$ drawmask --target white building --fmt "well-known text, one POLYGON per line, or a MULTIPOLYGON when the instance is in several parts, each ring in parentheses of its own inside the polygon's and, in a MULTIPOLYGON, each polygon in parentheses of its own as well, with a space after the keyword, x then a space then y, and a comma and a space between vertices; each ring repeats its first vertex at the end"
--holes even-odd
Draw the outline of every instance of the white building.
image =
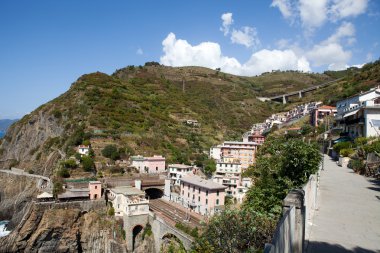
POLYGON ((216 146, 212 146, 210 149, 210 158, 217 160, 220 160, 221 158, 221 146, 223 145, 218 145, 216 146))
POLYGON ((191 166, 183 164, 172 164, 168 165, 168 175, 171 180, 173 186, 174 185, 180 185, 180 181, 182 177, 187 176, 185 175, 195 174, 196 170, 197 169, 192 166, 191 166))
POLYGON ((337 109, 336 120, 339 126, 352 138, 363 137, 380 136, 380 88, 377 87, 370 90, 337 102, 337 109))
POLYGON ((109 198, 111 201, 115 210, 115 216, 121 216, 125 215, 130 216, 145 214, 149 214, 149 200, 145 199, 145 192, 142 191, 134 187, 130 186, 122 186, 109 189, 109 198))
POLYGON ((89 154, 90 146, 82 145, 81 145, 77 147, 77 152, 82 155, 87 155, 89 154))
POLYGON ((244 197, 246 192, 247 192, 249 187, 251 186, 251 182, 249 178, 244 178, 242 181, 241 175, 242 171, 240 162, 228 162, 218 161, 215 174, 213 175, 212 180, 216 183, 226 186, 225 192, 227 196, 233 197, 240 203, 242 203, 244 197))

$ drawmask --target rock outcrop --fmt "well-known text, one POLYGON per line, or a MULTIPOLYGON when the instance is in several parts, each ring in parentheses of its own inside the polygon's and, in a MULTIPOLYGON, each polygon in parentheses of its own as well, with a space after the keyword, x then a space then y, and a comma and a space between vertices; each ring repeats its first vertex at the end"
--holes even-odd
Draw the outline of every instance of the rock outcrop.
POLYGON ((55 208, 48 205, 33 204, 30 210, 25 214, 24 218, 18 226, 7 236, 0 239, 0 252, 36 252, 41 253, 46 252, 92 252, 97 253, 122 252, 126 252, 126 248, 122 242, 111 239, 112 233, 112 226, 108 223, 111 222, 104 217, 105 211, 103 210, 84 212, 80 209, 74 208, 55 208))

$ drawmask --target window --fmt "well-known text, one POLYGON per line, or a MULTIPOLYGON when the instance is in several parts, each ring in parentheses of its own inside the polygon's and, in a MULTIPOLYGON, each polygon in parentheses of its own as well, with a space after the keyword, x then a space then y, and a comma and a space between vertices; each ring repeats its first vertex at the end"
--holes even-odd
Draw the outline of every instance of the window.
POLYGON ((200 196, 198 196, 198 202, 200 202, 200 196))
POLYGON ((198 193, 200 194, 200 190, 201 191, 199 187, 198 189, 198 193))
POLYGON ((216 199, 216 205, 219 205, 219 199, 216 199))
POLYGON ((208 203, 208 199, 205 200, 206 206, 208 203))
POLYGON ((206 192, 206 196, 208 196, 208 189, 206 192))
POLYGON ((156 165, 156 171, 158 171, 158 167, 156 165))
POLYGON ((184 195, 184 190, 182 190, 182 195, 184 195))
POLYGON ((97 186, 95 186, 95 189, 97 189, 97 186))
POLYGON ((193 192, 195 192, 195 186, 193 186, 193 192))
POLYGON ((190 195, 190 194, 188 191, 188 199, 190 195))
POLYGON ((219 190, 217 190, 217 196, 219 196, 219 190))

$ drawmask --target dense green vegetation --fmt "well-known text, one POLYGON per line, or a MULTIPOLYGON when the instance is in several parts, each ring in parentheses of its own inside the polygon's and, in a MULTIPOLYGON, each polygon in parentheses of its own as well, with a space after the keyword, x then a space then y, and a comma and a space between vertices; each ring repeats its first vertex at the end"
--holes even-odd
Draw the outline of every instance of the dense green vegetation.
POLYGON ((282 201, 290 189, 298 188, 308 181, 309 176, 318 170, 321 159, 318 146, 313 143, 309 144, 298 139, 288 138, 290 139, 269 137, 259 151, 256 167, 251 168, 250 176, 251 174, 256 185, 248 191, 246 199, 241 209, 235 210, 227 210, 218 215, 214 216, 200 237, 196 242, 193 249, 194 252, 256 252, 262 250, 266 242, 270 242, 282 210, 282 201))

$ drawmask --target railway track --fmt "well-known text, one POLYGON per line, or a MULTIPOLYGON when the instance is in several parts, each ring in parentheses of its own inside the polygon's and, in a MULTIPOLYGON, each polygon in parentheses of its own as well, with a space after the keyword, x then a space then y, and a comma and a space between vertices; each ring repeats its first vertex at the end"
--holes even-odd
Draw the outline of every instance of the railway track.
POLYGON ((189 225, 192 228, 201 226, 200 225, 200 220, 196 217, 190 215, 184 211, 168 203, 163 200, 157 199, 151 199, 149 205, 151 210, 163 218, 170 224, 174 226, 178 222, 189 225), (187 221, 189 216, 191 220, 187 221))

